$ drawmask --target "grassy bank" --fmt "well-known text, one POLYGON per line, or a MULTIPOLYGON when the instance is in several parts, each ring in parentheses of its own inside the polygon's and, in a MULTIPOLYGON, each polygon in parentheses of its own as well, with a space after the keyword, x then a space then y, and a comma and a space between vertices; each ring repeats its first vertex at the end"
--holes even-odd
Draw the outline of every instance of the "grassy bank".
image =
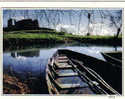
POLYGON ((122 41, 122 36, 118 36, 120 37, 116 39, 115 40, 113 36, 82 36, 69 34, 60 32, 50 31, 51 32, 47 31, 33 30, 29 30, 25 31, 15 31, 7 33, 5 31, 4 36, 4 49, 11 47, 11 48, 14 47, 12 48, 18 47, 16 48, 21 48, 25 46, 34 45, 45 45, 49 44, 66 43, 78 42, 83 43, 97 44, 104 45, 120 45, 121 47, 122 41))

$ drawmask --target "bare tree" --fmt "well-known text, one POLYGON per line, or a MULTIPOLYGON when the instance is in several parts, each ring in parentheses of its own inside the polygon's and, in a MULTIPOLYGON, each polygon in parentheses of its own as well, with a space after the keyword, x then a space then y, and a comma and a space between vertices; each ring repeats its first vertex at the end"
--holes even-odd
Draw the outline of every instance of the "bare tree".
POLYGON ((114 25, 116 27, 117 31, 116 35, 115 36, 117 39, 120 33, 122 28, 122 20, 121 22, 122 18, 122 11, 121 10, 117 12, 118 16, 113 16, 111 12, 109 11, 108 11, 111 23, 111 25, 114 25))

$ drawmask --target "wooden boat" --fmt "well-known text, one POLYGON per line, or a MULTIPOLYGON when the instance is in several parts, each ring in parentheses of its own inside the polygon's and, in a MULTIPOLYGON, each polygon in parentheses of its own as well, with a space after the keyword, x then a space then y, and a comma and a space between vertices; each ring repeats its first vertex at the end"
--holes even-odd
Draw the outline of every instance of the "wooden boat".
POLYGON ((121 68, 118 67, 103 61, 90 56, 69 50, 65 49, 60 49, 56 51, 56 52, 53 56, 49 61, 46 70, 46 77, 48 88, 50 94, 115 94, 119 95, 122 94, 122 75, 121 68))
POLYGON ((108 62, 113 63, 111 64, 115 64, 121 66, 122 66, 122 52, 121 51, 117 52, 116 51, 114 52, 108 52, 102 53, 102 54, 107 61, 108 62))

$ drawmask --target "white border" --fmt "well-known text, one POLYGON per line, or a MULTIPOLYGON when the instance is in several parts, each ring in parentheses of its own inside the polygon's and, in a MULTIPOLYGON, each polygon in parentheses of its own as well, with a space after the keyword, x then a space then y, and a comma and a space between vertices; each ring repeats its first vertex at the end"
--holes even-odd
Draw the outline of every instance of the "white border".
POLYGON ((46 7, 61 7, 59 8, 64 7, 69 7, 67 8, 71 7, 75 7, 80 8, 78 7, 91 8, 99 8, 97 7, 106 8, 125 8, 125 2, 24 2, 26 3, 22 2, 0 2, 0 7, 17 7, 30 8, 37 7, 35 8, 39 8, 43 7, 41 8, 46 7))
MULTIPOLYGON (((55 8, 73 8, 71 7, 79 8, 83 8, 81 7, 88 8, 98 8, 96 7, 105 8, 125 8, 125 2, 40 2, 42 3, 38 2, 40 3, 30 2, 31 3, 27 2, 19 2, 21 3, 15 2, 12 3, 8 2, 2 2, 1 4, 0 2, 0 7, 2 7, 3 9, 3 7, 5 8, 9 8, 13 7, 12 8, 16 7, 27 8, 44 8, 42 7, 46 8, 44 7, 55 8)), ((94 99, 106 99, 110 98, 112 99, 117 98, 121 99, 125 97, 121 96, 76 96, 72 95, 74 96, 60 96, 56 97, 58 96, 50 97, 44 96, 40 97, 42 96, 37 96, 37 98, 41 98, 39 99, 44 98, 42 99, 47 98, 53 98, 55 99, 62 98, 60 99, 69 98, 75 99, 76 98, 82 99, 85 98, 89 99, 93 98, 94 99)), ((0 35, 0 66, 2 66, 3 62, 2 63, 3 57, 2 59, 3 54, 2 54, 3 52, 2 51, 3 43, 2 45, 3 41, 2 26, 2 12, 1 8, 0 8, 0 32, 1 30, 0 35)), ((20 98, 20 99, 24 97, 27 98, 28 98, 28 97, 23 96, 17 97, 19 96, 14 96, 11 98, 15 99, 20 98)), ((3 97, 6 98, 10 98, 9 96, 5 97, 6 96, 1 96, 3 99, 3 97)), ((33 99, 31 98, 36 98, 32 96, 34 95, 30 95, 33 97, 29 97, 30 98, 33 99)), ((125 27, 125 24, 123 24, 123 27, 125 27)), ((2 69, 0 69, 0 72, 2 72, 2 69)), ((125 13, 125 10, 123 10, 124 12, 122 13, 125 13)), ((0 85, 2 84, 0 81, 0 85)), ((124 43, 124 38, 123 41, 124 43)), ((125 23, 124 21, 123 23, 125 23)), ((1 76, 0 78, 2 78, 1 76)), ((1 89, 0 91, 1 93, 1 89)))
POLYGON ((97 2, 125 2, 125 0, 0 0, 0 2, 94 2, 92 1, 97 2))

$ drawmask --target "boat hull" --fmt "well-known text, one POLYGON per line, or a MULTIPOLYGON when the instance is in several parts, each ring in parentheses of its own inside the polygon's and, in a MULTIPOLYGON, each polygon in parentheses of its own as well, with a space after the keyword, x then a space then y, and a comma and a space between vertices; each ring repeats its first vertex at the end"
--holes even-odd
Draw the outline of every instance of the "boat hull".
MULTIPOLYGON (((122 72, 121 68, 117 67, 118 66, 113 66, 113 65, 103 61, 87 55, 76 52, 69 50, 61 49, 57 51, 49 61, 48 64, 46 71, 47 71, 46 79, 47 79, 49 93, 52 94, 60 94, 60 93, 55 86, 56 85, 50 82, 52 82, 52 78, 51 81, 49 76, 51 73, 51 71, 49 67, 53 67, 53 62, 51 61, 53 61, 62 54, 65 55, 71 60, 74 59, 72 60, 77 60, 82 63, 85 64, 86 67, 90 68, 98 74, 104 79, 104 81, 108 83, 109 85, 110 86, 118 92, 115 93, 119 92, 118 93, 122 94, 122 72), (54 89, 54 91, 50 90, 53 89, 54 89), (49 66, 50 65, 52 66, 49 66)), ((85 93, 88 94, 96 94, 92 91, 93 92, 89 91, 91 92, 85 93)), ((107 93, 111 94, 115 94, 113 93, 109 93, 111 92, 107 90, 107 93)), ((82 69, 80 66, 77 68, 81 69, 82 72, 83 67, 82 69)), ((67 92, 66 92, 62 94, 67 94, 67 92)), ((56 86, 56 87, 60 87, 58 86, 56 86)), ((55 83, 54 80, 53 82, 55 83)))
POLYGON ((102 54, 107 61, 108 62, 109 62, 116 65, 122 66, 122 52, 109 52, 107 53, 102 53, 102 54))

